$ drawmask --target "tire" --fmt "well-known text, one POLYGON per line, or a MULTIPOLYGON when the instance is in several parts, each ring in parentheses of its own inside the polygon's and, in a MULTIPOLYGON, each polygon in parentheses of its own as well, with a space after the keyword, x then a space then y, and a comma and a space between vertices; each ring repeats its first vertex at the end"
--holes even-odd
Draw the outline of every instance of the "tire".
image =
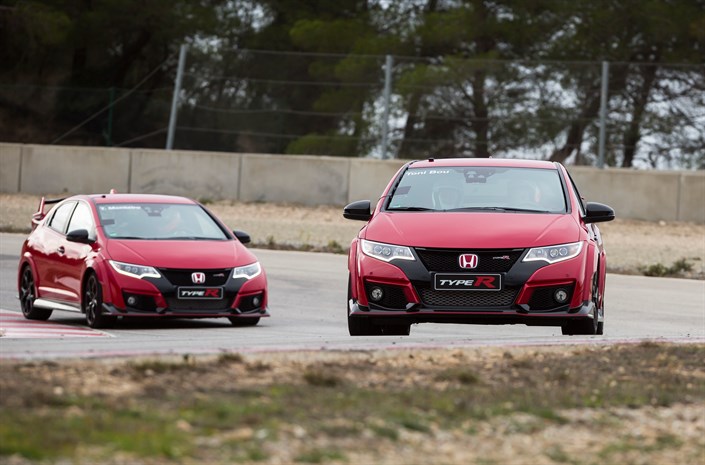
POLYGON ((25 318, 31 320, 47 320, 51 315, 54 310, 48 309, 35 308, 34 303, 36 299, 36 294, 35 281, 30 266, 26 265, 22 271, 19 289, 19 297, 22 313, 25 318))
POLYGON ((600 307, 598 311, 598 315, 601 313, 603 317, 603 321, 602 322, 598 322, 596 333, 598 335, 603 335, 604 333, 604 323, 605 315, 604 311, 605 307, 604 296, 604 288, 602 298, 600 302, 600 307))
POLYGON ((410 333, 410 324, 392 325, 374 325, 371 318, 362 316, 351 316, 349 312, 349 306, 352 299, 352 287, 350 274, 349 273, 348 286, 348 292, 346 306, 346 312, 349 336, 380 336, 384 335, 397 336, 408 336, 410 333))
POLYGON ((604 333, 604 324, 599 322, 598 295, 598 290, 597 271, 593 278, 591 297, 591 300, 593 304, 592 318, 586 318, 576 321, 571 321, 562 326, 562 335, 599 335, 604 333))
POLYGON ((83 295, 82 304, 85 315, 87 325, 92 328, 96 329, 103 328, 108 328, 115 324, 116 317, 102 314, 102 309, 103 302, 102 293, 102 287, 96 275, 92 272, 86 280, 83 291, 83 295))
POLYGON ((259 317, 255 318, 249 317, 228 317, 228 319, 233 326, 238 327, 256 326, 259 323, 260 319, 259 317))
POLYGON ((410 336, 410 323, 405 325, 386 325, 381 327, 383 335, 400 336, 410 336))
POLYGON ((346 306, 346 313, 349 335, 352 336, 361 336, 380 335, 381 331, 372 325, 368 318, 351 316, 349 310, 349 306, 352 299, 352 289, 351 276, 349 273, 348 282, 348 288, 346 306))

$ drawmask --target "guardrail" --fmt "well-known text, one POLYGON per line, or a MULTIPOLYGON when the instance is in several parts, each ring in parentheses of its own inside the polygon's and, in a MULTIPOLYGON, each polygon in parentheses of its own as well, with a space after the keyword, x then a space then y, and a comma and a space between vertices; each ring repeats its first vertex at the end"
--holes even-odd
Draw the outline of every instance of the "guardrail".
MULTIPOLYGON (((312 205, 323 204, 343 205, 358 199, 377 199, 391 177, 405 161, 317 156, 246 154, 189 151, 11 144, 0 143, 0 192, 39 194, 108 192, 112 187, 121 192, 156 193, 183 195, 202 200, 230 199, 251 202, 286 202, 312 205)), ((586 199, 608 204, 616 210, 618 217, 656 221, 680 221, 705 223, 705 171, 641 171, 617 168, 599 169, 587 167, 567 167, 586 199)))

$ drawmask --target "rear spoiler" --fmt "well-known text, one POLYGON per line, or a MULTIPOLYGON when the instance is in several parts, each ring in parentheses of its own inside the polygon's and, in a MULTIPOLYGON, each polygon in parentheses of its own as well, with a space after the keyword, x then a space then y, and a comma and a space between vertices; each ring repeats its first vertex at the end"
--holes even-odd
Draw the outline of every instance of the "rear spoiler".
POLYGON ((37 226, 44 218, 46 216, 45 207, 48 205, 52 205, 61 202, 66 198, 54 199, 46 199, 45 197, 41 197, 38 209, 32 216, 31 223, 32 230, 34 230, 37 226))

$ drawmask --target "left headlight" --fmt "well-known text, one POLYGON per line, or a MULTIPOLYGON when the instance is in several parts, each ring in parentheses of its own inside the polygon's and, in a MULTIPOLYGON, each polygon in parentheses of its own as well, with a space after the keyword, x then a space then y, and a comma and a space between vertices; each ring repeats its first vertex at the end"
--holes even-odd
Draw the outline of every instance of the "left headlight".
POLYGON ((405 246, 401 246, 375 242, 363 239, 361 242, 361 246, 363 253, 369 256, 383 261, 388 262, 394 259, 411 260, 415 260, 410 248, 405 246))
POLYGON ((233 268, 233 279, 240 278, 251 279, 259 275, 262 270, 258 261, 249 265, 233 268))
POLYGON ((148 266, 138 265, 109 260, 109 262, 115 271, 121 274, 139 279, 146 277, 160 278, 161 276, 159 272, 155 268, 148 266))
POLYGON ((574 243, 563 244, 552 246, 533 248, 529 250, 529 251, 522 261, 524 262, 537 261, 545 261, 551 264, 573 258, 580 254, 583 246, 583 242, 576 242, 574 243))

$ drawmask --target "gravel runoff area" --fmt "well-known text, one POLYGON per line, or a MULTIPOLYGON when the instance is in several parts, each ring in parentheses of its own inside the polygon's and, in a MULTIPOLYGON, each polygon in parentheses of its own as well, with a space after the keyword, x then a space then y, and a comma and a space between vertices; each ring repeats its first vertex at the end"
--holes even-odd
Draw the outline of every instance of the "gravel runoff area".
MULTIPOLYGON (((255 247, 324 251, 341 253, 347 250, 351 240, 364 223, 343 219, 340 206, 310 206, 263 203, 247 203, 228 201, 216 201, 206 205, 230 227, 248 232, 251 236, 255 247)), ((705 225, 679 222, 653 222, 619 219, 612 222, 600 224, 608 257, 608 271, 626 274, 648 274, 705 279, 705 225)), ((0 232, 27 232, 29 228, 31 214, 36 211, 39 201, 38 196, 0 194, 0 232)))

